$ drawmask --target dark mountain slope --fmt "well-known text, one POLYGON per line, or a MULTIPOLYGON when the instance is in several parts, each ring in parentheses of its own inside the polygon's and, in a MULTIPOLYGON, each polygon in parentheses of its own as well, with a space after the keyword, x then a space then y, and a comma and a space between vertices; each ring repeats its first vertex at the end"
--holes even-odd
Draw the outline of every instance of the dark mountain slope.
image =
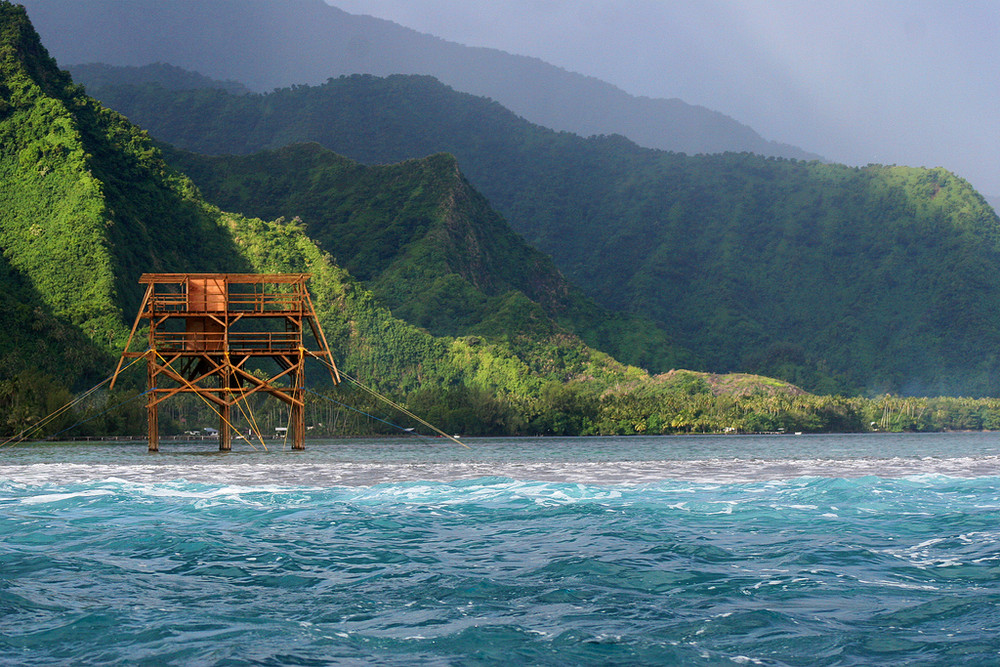
POLYGON ((814 158, 798 148, 764 140, 752 129, 720 113, 672 99, 652 99, 631 96, 604 81, 559 69, 540 60, 489 49, 467 47, 415 32, 388 21, 349 14, 318 0, 130 0, 124 3, 117 0, 23 0, 50 49, 63 64, 101 63, 136 66, 165 61, 219 79, 236 79, 259 91, 298 84, 318 84, 333 76, 358 73, 431 75, 459 90, 491 98, 538 124, 583 135, 619 133, 649 147, 692 153, 740 151, 799 158, 814 158))
POLYGON ((113 359, 106 349, 87 338, 80 329, 55 316, 28 280, 9 264, 5 256, 0 255, 0 311, 2 318, 0 329, 0 406, 16 392, 16 383, 10 379, 27 374, 38 374, 92 383, 105 375, 113 359), (2 386, 5 378, 9 386, 2 386))
POLYGON ((332 80, 323 86, 287 88, 265 96, 231 96, 219 91, 169 91, 154 87, 102 88, 94 93, 146 126, 156 137, 201 153, 242 153, 310 140, 365 163, 384 163, 446 151, 456 156, 463 171, 527 240, 550 255, 567 277, 608 307, 649 316, 663 325, 673 339, 714 371, 749 370, 775 375, 814 390, 841 391, 995 394, 1000 392, 1000 362, 992 352, 1000 343, 1000 283, 989 269, 1000 259, 996 214, 965 181, 945 171, 874 166, 862 168, 761 158, 747 154, 690 157, 641 148, 620 137, 581 138, 531 125, 495 103, 453 91, 427 77, 354 77, 332 80))
POLYGON ((518 334, 552 335, 556 323, 625 362, 667 369, 693 362, 647 320, 613 314, 597 306, 565 280, 548 257, 527 245, 464 179, 453 156, 442 154, 392 165, 367 167, 314 144, 300 144, 248 156, 209 157, 167 148, 166 159, 192 177, 206 196, 229 210, 267 219, 300 216, 310 237, 371 288, 400 317, 437 335, 484 335, 503 338, 518 334), (513 299, 527 310, 519 316, 504 312, 513 299))
POLYGON ((186 69, 165 63, 155 63, 150 65, 131 67, 110 67, 104 64, 88 64, 72 65, 66 68, 75 81, 85 81, 94 86, 127 84, 138 85, 154 83, 173 90, 185 90, 203 88, 220 89, 233 94, 248 94, 253 92, 241 83, 229 80, 219 81, 186 69))

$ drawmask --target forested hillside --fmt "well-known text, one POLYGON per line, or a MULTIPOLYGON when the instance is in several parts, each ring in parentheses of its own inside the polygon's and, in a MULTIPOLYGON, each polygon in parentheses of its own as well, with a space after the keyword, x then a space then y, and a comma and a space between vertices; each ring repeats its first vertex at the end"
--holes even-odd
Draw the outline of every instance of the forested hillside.
POLYGON ((233 94, 248 94, 253 92, 240 82, 230 80, 220 81, 189 70, 165 63, 159 63, 134 67, 112 67, 99 63, 71 65, 66 69, 75 81, 86 81, 92 86, 131 84, 129 85, 141 85, 152 83, 176 90, 188 90, 201 88, 220 89, 233 94))
MULTIPOLYGON (((0 1, 0 134, 5 149, 0 157, 0 303, 4 314, 0 337, 0 432, 6 437, 34 424, 112 369, 141 294, 135 280, 144 271, 212 271, 307 272, 318 313, 341 368, 410 405, 448 429, 466 433, 620 433, 763 428, 858 429, 864 415, 765 378, 740 378, 738 392, 761 395, 745 405, 735 400, 736 390, 717 390, 695 373, 654 378, 587 346, 553 320, 519 286, 555 307, 560 292, 572 291, 541 255, 522 245, 510 232, 477 237, 477 228, 503 227, 499 218, 464 182, 452 158, 441 156, 376 172, 306 146, 270 157, 277 160, 314 151, 314 164, 353 172, 357 182, 341 196, 389 200, 395 211, 400 193, 434 192, 454 197, 445 215, 416 209, 435 199, 412 196, 395 219, 376 216, 378 206, 359 207, 360 220, 380 243, 369 243, 360 235, 344 246, 377 265, 397 253, 412 270, 435 270, 440 258, 455 275, 494 295, 480 335, 437 337, 401 320, 307 236, 305 223, 293 218, 270 222, 223 212, 205 201, 187 178, 169 167, 145 133, 85 95, 45 52, 21 8, 0 1), (455 267, 453 257, 420 259, 406 254, 427 241, 418 233, 396 235, 409 224, 427 225, 426 232, 465 230, 454 239, 484 242, 477 252, 454 253, 467 264, 455 267), (492 263, 496 252, 510 254, 543 269, 535 274, 492 263), (508 248, 487 248, 486 243, 508 243, 508 248), (690 403, 683 415, 671 412, 690 403), (767 409, 765 421, 754 411, 767 409)), ((91 395, 78 414, 67 412, 35 435, 57 432, 87 418, 81 434, 136 433, 142 429, 141 404, 134 401, 143 374, 124 377, 124 389, 91 395), (120 398, 131 402, 116 410, 120 398)), ((321 432, 378 428, 381 418, 357 419, 366 408, 394 418, 364 397, 339 388, 337 416, 321 432)), ((167 432, 180 429, 176 410, 160 423, 167 432)), ((316 416, 318 398, 311 397, 307 411, 316 416)), ((320 182, 331 173, 309 170, 320 182)), ((179 411, 193 408, 181 400, 179 411)))
POLYGON ((157 138, 202 154, 248 153, 311 140, 365 163, 394 162, 444 151, 455 155, 462 170, 519 233, 552 257, 566 276, 607 307, 652 318, 666 330, 670 340, 693 355, 692 365, 712 371, 751 371, 773 375, 819 392, 993 395, 1000 391, 1000 292, 998 218, 990 207, 966 182, 947 171, 877 166, 862 168, 734 154, 692 157, 640 148, 620 136, 583 138, 529 124, 493 102, 456 92, 430 78, 352 76, 314 87, 299 86, 264 95, 234 96, 219 90, 171 91, 156 85, 93 88, 96 95, 147 128, 157 138))
POLYGON ((527 245, 467 182, 453 157, 444 153, 391 165, 365 166, 335 154, 317 144, 300 144, 247 156, 209 157, 167 148, 166 159, 198 182, 204 195, 224 208, 264 219, 300 218, 309 236, 383 300, 395 315, 436 335, 481 335, 506 339, 518 336, 549 336, 560 329, 580 336, 589 344, 629 363, 648 368, 673 368, 691 365, 691 357, 669 341, 662 330, 646 318, 616 314, 599 306, 566 281, 548 257, 527 245))
MULTIPOLYGON (((491 422, 480 415, 480 428, 504 429, 525 425, 545 386, 584 376, 602 384, 649 377, 589 348, 553 323, 546 332, 497 340, 437 338, 398 319, 307 236, 301 222, 282 220, 271 222, 225 213, 205 202, 187 178, 168 167, 145 133, 85 95, 45 52, 21 8, 0 1, 0 135, 4 148, 0 161, 0 274, 4 324, 0 337, 0 426, 7 435, 45 415, 69 389, 79 390, 111 370, 141 296, 137 278, 144 271, 215 271, 308 272, 321 320, 342 367, 398 397, 447 391, 480 392, 479 412, 495 414, 491 422)), ((511 295, 508 317, 529 316, 534 302, 511 295)), ((408 185, 419 189, 419 178, 408 185)))

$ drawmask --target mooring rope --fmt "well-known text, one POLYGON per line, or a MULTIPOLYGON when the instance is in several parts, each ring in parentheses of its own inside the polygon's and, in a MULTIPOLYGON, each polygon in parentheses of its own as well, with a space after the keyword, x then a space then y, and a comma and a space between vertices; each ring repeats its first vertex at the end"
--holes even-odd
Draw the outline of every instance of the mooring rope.
MULTIPOLYGON (((446 433, 413 413, 401 405, 395 402, 373 389, 368 387, 342 370, 338 370, 339 375, 347 379, 353 384, 377 399, 386 403, 400 412, 444 437, 467 449, 471 449, 470 447, 453 436, 446 433)), ((313 352, 308 353, 319 361, 319 362, 329 366, 328 362, 313 352)))
MULTIPOLYGON (((252 431, 257 437, 264 450, 268 451, 262 435, 258 426, 251 407, 249 403, 249 399, 245 392, 241 391, 242 400, 246 405, 246 410, 240 403, 240 398, 230 389, 228 393, 230 397, 239 409, 244 418, 250 426, 252 431)), ((227 365, 231 365, 228 349, 225 353, 225 357, 227 365)), ((248 439, 243 437, 241 432, 237 431, 237 435, 245 440, 249 443, 248 439)))
MULTIPOLYGON (((51 413, 39 421, 23 430, 19 433, 12 436, 2 443, 0 443, 0 448, 10 445, 17 444, 24 441, 30 433, 39 430, 52 421, 57 417, 81 402, 113 379, 119 373, 117 371, 72 400, 51 413)), ((121 372, 125 371, 144 357, 140 356, 126 366, 121 372)))
MULTIPOLYGON (((243 395, 243 400, 246 405, 246 410, 240 402, 240 399, 230 389, 229 393, 230 397, 235 399, 234 402, 250 426, 253 433, 259 440, 265 451, 268 451, 262 435, 258 427, 251 408, 250 409, 249 400, 246 396, 245 392, 241 392, 243 395)), ((239 437, 249 442, 239 431, 236 431, 239 437)))
POLYGON ((375 416, 357 408, 346 404, 319 393, 313 390, 307 388, 304 390, 310 393, 332 403, 345 408, 392 427, 410 435, 420 436, 416 432, 375 416))
POLYGON ((293 410, 292 406, 290 404, 288 407, 288 419, 286 423, 285 430, 283 435, 282 446, 283 452, 286 448, 288 443, 288 435, 290 431, 292 422, 293 410))
POLYGON ((48 437, 52 439, 77 427, 120 407, 125 404, 129 403, 150 393, 150 388, 145 391, 120 402, 97 414, 80 421, 73 425, 48 437))
POLYGON ((365 385, 355 378, 340 370, 340 374, 361 389, 376 398, 383 401, 392 407, 442 436, 467 449, 472 449, 454 436, 446 433, 437 427, 428 422, 394 401, 365 385))
MULTIPOLYGON (((240 404, 240 398, 237 397, 235 402, 241 413, 260 442, 261 447, 263 447, 265 452, 267 451, 267 444, 264 440, 264 436, 260 431, 260 426, 257 425, 257 417, 253 415, 253 410, 250 406, 250 397, 244 392, 240 392, 247 409, 245 411, 240 404)), ((229 350, 226 350, 226 363, 229 364, 229 350)), ((228 395, 234 396, 231 389, 228 395)))

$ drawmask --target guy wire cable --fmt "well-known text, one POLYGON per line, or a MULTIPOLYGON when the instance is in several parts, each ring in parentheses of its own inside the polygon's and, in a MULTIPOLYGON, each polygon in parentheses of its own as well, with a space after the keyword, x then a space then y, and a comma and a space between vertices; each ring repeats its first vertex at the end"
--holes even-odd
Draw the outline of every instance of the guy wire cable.
MULTIPOLYGON (((83 393, 37 422, 11 437, 2 443, 0 443, 0 448, 9 445, 16 444, 25 440, 28 434, 43 427, 58 416, 82 401, 112 379, 118 373, 114 373, 106 378, 83 393)), ((123 372, 144 357, 137 357, 134 361, 128 364, 121 372, 123 372)))
POLYGON ((400 431, 419 438, 424 437, 412 429, 408 429, 359 409, 336 400, 310 389, 306 388, 306 391, 322 399, 350 410, 369 418, 395 428, 400 431))
MULTIPOLYGON (((470 447, 453 436, 446 433, 413 413, 397 403, 365 385, 345 372, 338 369, 339 374, 353 383, 354 385, 367 392, 374 397, 385 402, 396 409, 444 437, 467 449, 471 449, 470 447)), ((325 365, 329 366, 329 363, 311 351, 309 354, 325 365)))
POLYGON ((123 405, 136 400, 148 394, 153 390, 148 389, 130 398, 126 399, 99 413, 80 421, 73 425, 49 437, 51 439, 56 437, 92 420, 114 410, 123 405))

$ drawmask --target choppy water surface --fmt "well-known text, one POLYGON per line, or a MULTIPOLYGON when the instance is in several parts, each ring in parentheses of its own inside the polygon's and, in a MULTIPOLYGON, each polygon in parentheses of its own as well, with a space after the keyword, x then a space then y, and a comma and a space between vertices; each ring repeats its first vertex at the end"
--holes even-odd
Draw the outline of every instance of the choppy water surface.
POLYGON ((24 444, 0 449, 0 664, 174 664, 178 665, 379 664, 704 664, 825 665, 1000 664, 1000 434, 625 438, 469 440, 469 451, 443 440, 359 440, 308 442, 306 451, 212 453, 212 443, 161 443, 161 454, 148 455, 143 444, 24 444))

